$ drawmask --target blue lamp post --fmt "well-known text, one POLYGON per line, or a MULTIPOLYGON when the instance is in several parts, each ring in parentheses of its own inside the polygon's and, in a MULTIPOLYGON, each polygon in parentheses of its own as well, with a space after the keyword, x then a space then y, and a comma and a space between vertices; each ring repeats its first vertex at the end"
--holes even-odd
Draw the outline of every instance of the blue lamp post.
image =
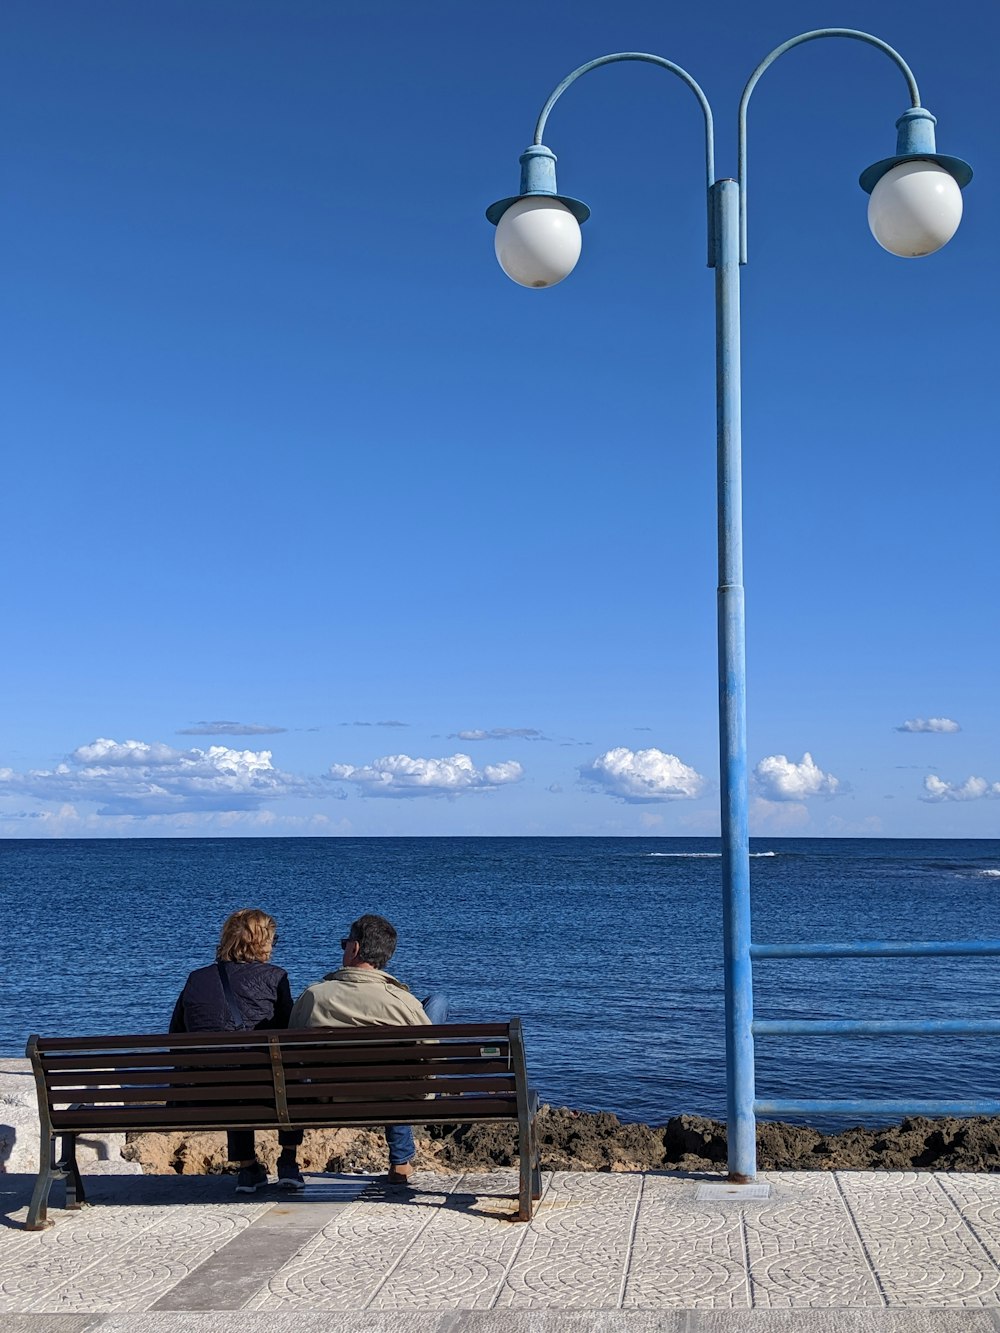
POLYGON ((874 164, 861 174, 860 185, 869 194, 868 221, 877 242, 891 253, 910 258, 931 254, 949 241, 962 217, 962 191, 973 174, 964 160, 936 153, 934 118, 922 105, 914 76, 901 56, 881 39, 853 29, 822 29, 801 34, 773 50, 752 74, 741 96, 738 127, 738 180, 714 178, 714 139, 711 107, 700 87, 686 71, 660 56, 633 52, 610 54, 577 68, 554 90, 539 115, 532 144, 522 153, 520 193, 491 204, 485 215, 496 227, 496 254, 507 275, 522 286, 543 288, 557 284, 573 270, 581 251, 580 225, 591 215, 587 204, 557 191, 554 153, 542 143, 547 119, 557 100, 580 76, 603 65, 635 60, 659 66, 680 77, 695 94, 704 115, 708 219, 708 263, 715 271, 719 602, 718 606, 720 755, 729 1179, 739 1184, 754 1180, 756 1168, 746 726, 745 637, 742 540, 739 266, 746 261, 746 111, 758 79, 777 57, 793 47, 821 37, 849 37, 875 46, 894 61, 906 80, 911 105, 897 121, 897 153, 874 164))

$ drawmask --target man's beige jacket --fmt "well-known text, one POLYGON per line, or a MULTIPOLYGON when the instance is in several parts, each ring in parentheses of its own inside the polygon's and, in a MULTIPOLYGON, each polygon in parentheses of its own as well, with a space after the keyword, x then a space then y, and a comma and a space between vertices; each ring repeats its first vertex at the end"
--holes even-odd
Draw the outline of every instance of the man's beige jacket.
POLYGON ((344 967, 326 975, 321 981, 306 988, 294 1005, 288 1024, 289 1028, 333 1026, 399 1025, 429 1025, 430 1021, 422 1006, 405 985, 384 971, 355 967, 344 967))

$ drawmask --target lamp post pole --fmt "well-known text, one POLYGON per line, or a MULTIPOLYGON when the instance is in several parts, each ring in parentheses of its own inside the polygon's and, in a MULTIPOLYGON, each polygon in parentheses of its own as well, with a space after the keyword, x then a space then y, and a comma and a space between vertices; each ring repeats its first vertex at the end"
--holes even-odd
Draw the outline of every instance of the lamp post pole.
POLYGON ((710 191, 712 236, 711 261, 715 268, 718 552, 718 650, 720 778, 727 1092, 728 1162, 730 1179, 737 1183, 752 1181, 756 1173, 754 1048, 752 1030, 753 1011, 748 810, 748 781, 742 519, 739 233, 739 187, 736 181, 723 179, 713 184, 710 191))
POLYGON ((909 258, 931 253, 949 240, 962 216, 961 192, 973 175, 966 162, 936 153, 933 116, 921 106, 916 81, 902 57, 879 38, 853 29, 822 29, 801 34, 773 50, 752 74, 740 99, 738 141, 739 180, 714 178, 714 137, 711 107, 700 87, 684 69, 660 56, 633 52, 610 54, 577 68, 553 91, 538 117, 533 143, 521 156, 521 192, 492 204, 485 214, 496 227, 496 255, 507 274, 524 287, 554 286, 571 272, 580 255, 580 226, 591 214, 586 204, 557 192, 554 155, 542 140, 549 113, 563 92, 582 75, 607 64, 633 60, 654 64, 680 77, 694 92, 704 115, 708 218, 708 263, 715 271, 718 553, 718 672, 728 1147, 729 1180, 749 1184, 756 1176, 755 1093, 748 813, 748 781, 741 477, 740 265, 746 262, 746 110, 758 78, 779 55, 802 43, 824 37, 849 37, 878 47, 896 63, 906 78, 911 106, 897 122, 897 151, 864 171, 859 182, 870 195, 869 224, 882 247, 909 258))

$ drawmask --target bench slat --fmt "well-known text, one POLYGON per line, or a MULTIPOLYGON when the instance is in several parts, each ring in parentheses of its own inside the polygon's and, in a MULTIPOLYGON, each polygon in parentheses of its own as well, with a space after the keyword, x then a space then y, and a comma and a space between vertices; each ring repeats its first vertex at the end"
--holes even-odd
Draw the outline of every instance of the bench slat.
POLYGON ((180 1078, 182 1074, 186 1084, 199 1086, 204 1085, 232 1086, 261 1081, 269 1072, 269 1065, 259 1065, 253 1069, 236 1069, 230 1068, 202 1071, 165 1068, 153 1070, 126 1070, 119 1079, 108 1071, 55 1072, 47 1075, 46 1083, 53 1092, 76 1088, 97 1088, 103 1086, 120 1087, 122 1083, 132 1086, 145 1086, 158 1087, 175 1075, 180 1078))
MULTIPOLYGON (((328 1064, 324 1066, 298 1066, 285 1064, 286 1081, 291 1083, 308 1078, 314 1080, 336 1080, 393 1079, 406 1076, 400 1072, 400 1064, 328 1064)), ((475 1075, 515 1075, 506 1059, 489 1058, 440 1061, 431 1056, 426 1057, 414 1055, 408 1067, 420 1077, 475 1075)))
POLYGON ((430 1061, 469 1060, 508 1058, 508 1046, 500 1042, 476 1043, 428 1043, 418 1045, 411 1043, 397 1047, 381 1045, 374 1049, 357 1046, 333 1050, 321 1048, 288 1051, 283 1042, 283 1062, 287 1068, 325 1063, 343 1065, 411 1061, 415 1059, 430 1061), (498 1051, 497 1055, 485 1056, 481 1055, 484 1045, 487 1049, 498 1051))
MULTIPOLYGON (((155 1104, 146 1106, 104 1107, 52 1111, 52 1126, 57 1131, 87 1131, 118 1132, 129 1130, 183 1129, 276 1128, 274 1105, 258 1104, 186 1107, 155 1104)), ((515 1097, 495 1095, 483 1097, 455 1097, 413 1101, 396 1099, 391 1102, 349 1103, 333 1117, 330 1113, 330 1106, 302 1104, 289 1107, 290 1123, 295 1126, 328 1125, 332 1119, 339 1125, 373 1126, 389 1123, 470 1123, 475 1120, 516 1119, 517 1107, 515 1097)))
MULTIPOLYGON (((220 1063, 219 1052, 177 1052, 165 1051, 158 1054, 146 1054, 95 1056, 85 1059, 80 1056, 47 1056, 42 1058, 41 1066, 47 1077, 50 1072, 105 1072, 122 1075, 130 1069, 172 1069, 181 1061, 192 1068, 207 1067, 218 1070, 220 1063)), ((266 1043, 262 1050, 250 1051, 241 1048, 229 1049, 225 1052, 228 1065, 233 1068, 270 1068, 270 1057, 266 1043)))
MULTIPOLYGON (((498 1092, 513 1095, 514 1075, 501 1075, 442 1079, 438 1077, 386 1081, 374 1080, 286 1083, 288 1100, 335 1103, 372 1100, 378 1098, 395 1099, 402 1092, 409 1099, 426 1096, 460 1096, 498 1092)), ((68 1106, 154 1104, 174 1101, 194 1105, 205 1103, 225 1103, 238 1106, 240 1100, 273 1102, 273 1082, 240 1086, 239 1099, 234 1098, 232 1087, 200 1085, 193 1086, 180 1074, 176 1081, 155 1086, 61 1089, 50 1096, 50 1105, 55 1108, 68 1106)))
MULTIPOLYGON (((50 1097, 50 1105, 57 1107, 77 1105, 153 1104, 170 1101, 181 1101, 195 1105, 203 1102, 235 1104, 233 1089, 222 1086, 199 1086, 194 1088, 188 1083, 179 1082, 159 1087, 117 1087, 62 1090, 50 1097)), ((274 1101, 273 1081, 240 1086, 241 1099, 257 1102, 274 1101)))
MULTIPOLYGON (((175 1074, 189 1086, 238 1085, 260 1081, 268 1066, 259 1065, 252 1069, 181 1070, 166 1068, 134 1070, 127 1071, 119 1081, 115 1081, 106 1070, 82 1070, 76 1073, 60 1071, 48 1074, 46 1081, 52 1090, 95 1088, 110 1084, 117 1087, 122 1082, 138 1086, 160 1086, 175 1074)), ((294 1083, 297 1077, 328 1081, 332 1079, 388 1079, 398 1076, 397 1068, 391 1065, 363 1064, 355 1066, 333 1065, 325 1069, 309 1066, 308 1073, 294 1065, 285 1067, 287 1081, 294 1083)), ((417 1067, 421 1075, 427 1076, 438 1071, 445 1075, 513 1074, 507 1061, 500 1059, 460 1060, 441 1062, 431 1058, 420 1061, 417 1067)))
POLYGON ((321 1084, 315 1083, 287 1084, 287 1097, 300 1101, 326 1099, 337 1102, 384 1098, 391 1101, 401 1095, 409 1099, 426 1096, 465 1096, 470 1094, 499 1092, 513 1095, 513 1076, 494 1076, 448 1079, 411 1079, 382 1082, 364 1080, 359 1082, 335 1081, 321 1084))
POLYGON ((495 1023, 461 1024, 343 1028, 275 1029, 215 1033, 173 1034, 165 1039, 163 1035, 103 1036, 79 1037, 36 1038, 37 1049, 42 1056, 63 1052, 143 1050, 172 1049, 196 1046, 221 1048, 258 1045, 266 1049, 269 1037, 280 1031, 283 1045, 319 1041, 334 1044, 353 1040, 366 1042, 437 1039, 444 1041, 454 1039, 495 1039, 508 1037, 508 1025, 495 1023))
POLYGON ((328 1124, 333 1117, 339 1125, 378 1125, 388 1123, 404 1123, 427 1124, 432 1123, 467 1124, 483 1120, 517 1119, 517 1105, 515 1096, 490 1095, 483 1097, 472 1096, 449 1098, 440 1097, 412 1102, 393 1099, 389 1102, 339 1104, 337 1117, 322 1116, 322 1106, 297 1105, 288 1109, 293 1125, 328 1124), (320 1113, 312 1116, 311 1111, 320 1113))
MULTIPOLYGON (((255 1069, 270 1068, 270 1057, 266 1045, 256 1051, 238 1047, 207 1052, 169 1051, 156 1055, 147 1054, 95 1056, 86 1060, 79 1056, 47 1056, 42 1058, 42 1067, 46 1073, 114 1073, 123 1079, 131 1069, 168 1070, 181 1064, 192 1069, 202 1068, 219 1069, 221 1056, 231 1059, 233 1068, 255 1069)), ((289 1054, 282 1034, 283 1063, 287 1069, 323 1064, 342 1066, 407 1062, 416 1059, 443 1063, 454 1060, 508 1059, 508 1049, 500 1043, 489 1042, 486 1049, 496 1048, 500 1055, 483 1056, 481 1044, 407 1044, 396 1048, 380 1044, 376 1049, 365 1049, 359 1046, 334 1049, 320 1047, 297 1050, 289 1054)))
POLYGON ((51 1113, 54 1130, 81 1131, 91 1129, 113 1132, 134 1129, 143 1130, 164 1127, 222 1129, 257 1123, 277 1127, 273 1099, 270 1105, 248 1103, 238 1108, 232 1105, 216 1106, 167 1107, 160 1103, 143 1106, 110 1106, 57 1109, 51 1113))

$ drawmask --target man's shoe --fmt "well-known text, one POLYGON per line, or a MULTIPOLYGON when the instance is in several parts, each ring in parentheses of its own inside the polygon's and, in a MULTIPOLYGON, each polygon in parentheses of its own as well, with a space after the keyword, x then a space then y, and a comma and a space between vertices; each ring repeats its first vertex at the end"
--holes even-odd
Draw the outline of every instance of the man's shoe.
POLYGON ((407 1163, 395 1164, 390 1165, 387 1178, 390 1185, 409 1185, 414 1170, 412 1162, 407 1163))
POLYGON ((305 1182, 301 1172, 296 1162, 285 1163, 279 1160, 277 1164, 277 1184, 279 1189, 285 1191, 301 1191, 305 1189, 305 1182))
POLYGON ((243 1167, 238 1171, 235 1192, 240 1193, 254 1193, 259 1187, 268 1184, 268 1175, 266 1170, 258 1161, 248 1167, 243 1167))

